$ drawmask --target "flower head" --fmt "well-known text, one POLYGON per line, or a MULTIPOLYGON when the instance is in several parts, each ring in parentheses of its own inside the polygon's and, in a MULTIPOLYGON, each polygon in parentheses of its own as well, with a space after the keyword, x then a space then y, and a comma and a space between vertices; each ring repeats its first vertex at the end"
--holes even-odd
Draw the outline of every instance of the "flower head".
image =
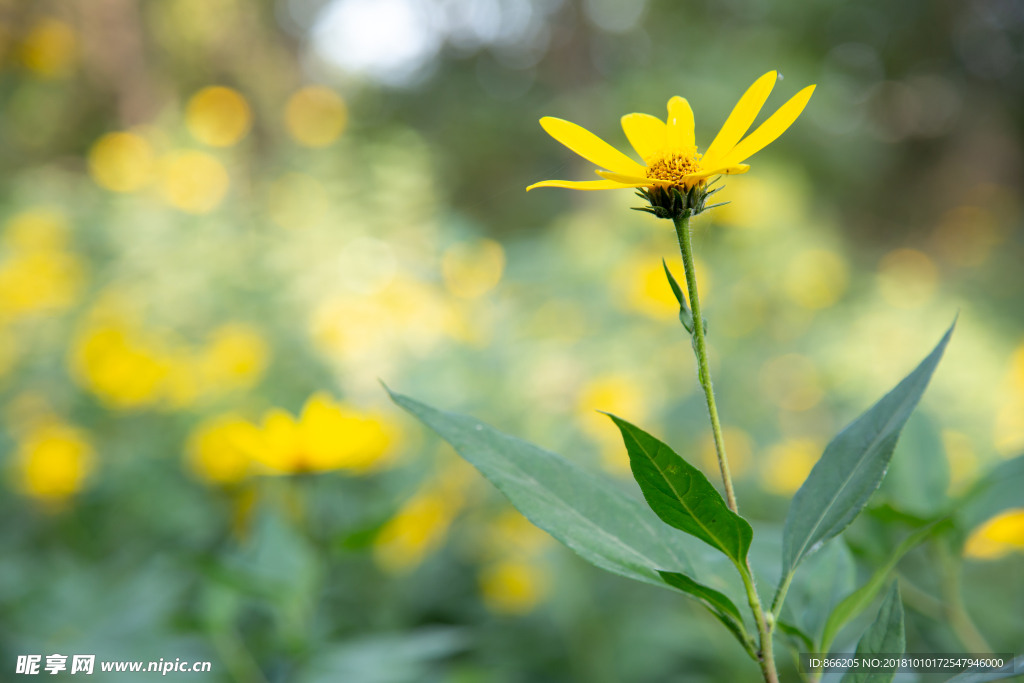
POLYGON ((634 113, 622 117, 622 126, 633 148, 644 162, 640 164, 583 128, 570 122, 551 117, 542 118, 540 122, 545 131, 568 148, 602 168, 596 172, 603 180, 589 181, 546 180, 532 185, 526 190, 542 187, 557 187, 581 190, 599 190, 629 188, 647 188, 646 197, 685 195, 695 188, 702 189, 710 177, 744 173, 750 168, 744 161, 779 137, 796 119, 805 107, 815 89, 814 85, 804 88, 749 135, 744 136, 767 99, 777 79, 777 72, 771 71, 759 78, 740 99, 711 145, 701 154, 695 142, 693 112, 687 100, 677 96, 668 101, 668 119, 664 121, 648 114, 634 113))

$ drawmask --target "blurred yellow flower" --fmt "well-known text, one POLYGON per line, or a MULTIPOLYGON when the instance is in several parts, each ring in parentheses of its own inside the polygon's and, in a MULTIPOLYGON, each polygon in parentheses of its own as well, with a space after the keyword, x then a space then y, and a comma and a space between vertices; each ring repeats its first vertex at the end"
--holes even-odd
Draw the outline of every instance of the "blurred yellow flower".
POLYGON ((513 508, 505 510, 492 521, 487 528, 487 541, 490 546, 488 550, 491 555, 498 556, 533 557, 551 545, 553 541, 552 537, 529 521, 526 517, 513 508))
POLYGON ((317 393, 307 400, 298 419, 281 409, 272 409, 264 415, 261 447, 254 455, 255 459, 265 467, 264 472, 270 474, 288 474, 345 469, 360 472, 383 463, 393 451, 397 440, 397 432, 391 424, 378 416, 369 415, 333 401, 328 395, 317 393))
POLYGON ((811 359, 798 354, 786 354, 767 360, 760 370, 759 377, 762 391, 773 404, 784 410, 793 411, 806 411, 819 404, 824 395, 821 385, 819 372, 811 359))
POLYGON ((546 594, 549 581, 548 573, 541 567, 534 563, 518 560, 507 560, 486 567, 482 572, 480 578, 480 588, 485 605, 492 611, 499 614, 520 615, 530 612, 546 594))
POLYGON ((448 291, 461 298, 472 299, 482 296, 493 289, 500 282, 505 266, 505 252, 500 243, 489 239, 482 239, 475 242, 459 242, 447 248, 443 253, 441 267, 443 278, 448 291))
POLYGON ((405 503, 399 511, 379 532, 374 545, 374 557, 377 564, 390 573, 403 574, 416 568, 428 554, 440 546, 446 536, 448 528, 462 504, 461 498, 448 496, 436 491, 426 491, 418 494, 405 503))
POLYGON ((595 378, 581 389, 577 405, 577 421, 582 430, 601 447, 603 466, 617 475, 628 475, 630 471, 629 459, 619 430, 607 416, 598 411, 611 413, 635 423, 642 422, 647 418, 649 406, 646 393, 641 383, 623 374, 609 374, 595 378))
POLYGON ((252 387, 261 377, 267 365, 270 354, 268 345, 261 334, 251 326, 240 323, 228 323, 216 329, 211 336, 198 361, 206 388, 211 391, 229 390, 252 387))
POLYGON ((204 480, 219 484, 235 484, 249 475, 254 456, 262 447, 260 430, 253 424, 233 414, 229 414, 211 420, 199 426, 190 438, 187 451, 189 464, 192 470, 204 480))
POLYGON ((967 557, 984 560, 998 559, 1012 552, 1019 552, 1024 551, 1024 509, 1016 508, 1000 514, 989 520, 973 531, 966 542, 964 552, 967 557))
POLYGON ((209 213, 219 206, 226 194, 229 186, 229 177, 227 171, 218 159, 208 153, 191 150, 185 150, 170 154, 161 161, 161 191, 164 198, 170 205, 184 212, 199 215, 209 213))
POLYGON ((788 264, 784 282, 787 295, 795 302, 802 307, 812 310, 824 309, 836 303, 846 290, 848 282, 848 267, 844 259, 837 253, 822 249, 811 249, 802 252, 793 257, 788 264))
MULTIPOLYGON (((679 305, 667 280, 661 260, 644 249, 623 261, 614 271, 610 283, 616 302, 628 310, 637 311, 652 318, 665 320, 678 319, 679 305)), ((698 281, 698 293, 702 302, 706 302, 711 290, 712 274, 706 264, 700 259, 693 259, 698 281)), ((683 292, 689 297, 681 263, 669 264, 683 292)))
POLYGON ((23 41, 20 52, 21 60, 25 67, 39 77, 48 78, 57 78, 69 74, 73 69, 77 56, 77 39, 74 29, 66 23, 54 19, 44 18, 34 25, 23 41))
POLYGON ((927 303, 934 295, 938 286, 938 271, 932 260, 922 252, 911 249, 897 249, 885 255, 880 262, 878 268, 878 280, 881 293, 886 302, 897 308, 906 309, 917 308, 927 303))
POLYGON ((759 78, 740 99, 715 139, 703 154, 698 153, 695 141, 693 112, 687 100, 677 96, 669 100, 667 123, 647 114, 632 113, 621 118, 622 126, 630 143, 643 161, 641 165, 580 126, 557 118, 545 117, 540 120, 542 127, 555 139, 584 158, 605 169, 596 171, 602 181, 543 181, 529 186, 527 190, 539 187, 557 187, 581 190, 598 190, 646 187, 678 187, 687 189, 713 176, 745 173, 750 167, 742 162, 778 138, 797 119, 809 100, 816 86, 806 87, 781 107, 749 136, 744 136, 766 101, 777 80, 777 72, 771 71, 759 78))
POLYGON ((320 86, 308 86, 301 89, 291 96, 285 108, 285 122, 288 133, 294 141, 303 146, 314 148, 326 147, 336 141, 343 131, 347 122, 348 116, 346 105, 340 96, 331 89, 320 86))
POLYGON ((252 122, 251 110, 245 98, 236 90, 221 86, 213 86, 202 89, 191 97, 187 106, 185 116, 186 126, 195 139, 207 145, 218 147, 227 147, 236 144, 249 132, 252 122))
POLYGON ((285 229, 301 229, 315 224, 326 212, 329 206, 329 201, 326 190, 320 182, 311 176, 298 173, 287 173, 279 178, 271 185, 268 195, 268 213, 272 221, 285 229))
POLYGON ((156 165, 154 149, 146 139, 134 133, 117 132, 107 134, 98 139, 90 149, 88 159, 90 175, 97 184, 106 189, 117 192, 134 192, 148 185, 153 180, 156 165))
POLYGON ((66 241, 67 225, 63 216, 57 212, 44 209, 35 209, 18 214, 9 221, 4 232, 4 243, 13 252, 0 263, 0 318, 13 318, 36 313, 47 313, 66 309, 75 302, 84 281, 84 265, 75 254, 63 250, 66 241))
POLYGON ((786 496, 793 494, 801 486, 822 453, 822 445, 813 439, 792 439, 775 446, 770 450, 762 468, 762 480, 767 491, 786 496))
POLYGON ((24 492, 46 503, 59 503, 80 491, 87 477, 94 467, 94 453, 86 434, 79 429, 53 421, 47 421, 27 432, 19 442, 17 450, 17 463, 20 473, 20 485, 24 492))
POLYGON ((24 252, 52 252, 61 251, 66 247, 69 230, 68 222, 66 216, 58 210, 40 207, 27 210, 15 215, 8 220, 4 228, 3 241, 5 246, 14 250, 24 252))
POLYGON ((78 380, 111 408, 130 410, 154 404, 165 396, 165 381, 171 368, 165 351, 151 339, 120 325, 89 326, 80 331, 73 344, 71 354, 72 365, 78 380))

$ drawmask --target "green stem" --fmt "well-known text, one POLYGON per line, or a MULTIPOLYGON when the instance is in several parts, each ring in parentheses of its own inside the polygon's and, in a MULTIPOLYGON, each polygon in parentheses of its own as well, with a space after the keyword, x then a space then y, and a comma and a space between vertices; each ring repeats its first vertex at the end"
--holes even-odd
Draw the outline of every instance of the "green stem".
MULTIPOLYGON (((720 470, 725 489, 727 503, 730 509, 739 514, 711 379, 705 334, 693 257, 689 224, 690 216, 687 212, 675 218, 674 222, 685 271, 688 297, 693 317, 693 345, 698 363, 698 376, 706 398, 720 470)), ((749 604, 757 625, 760 642, 758 661, 766 683, 778 683, 778 676, 774 660, 772 637, 774 620, 767 619, 759 597, 748 560, 746 565, 736 565, 745 585, 749 604)))
POLYGON ((947 618, 956 635, 970 652, 988 654, 993 652, 992 648, 977 628, 967 610, 963 599, 961 583, 962 559, 951 551, 946 543, 938 543, 942 569, 941 589, 947 618))
POLYGON ((758 653, 758 662, 761 668, 766 683, 778 683, 778 676, 774 659, 772 636, 774 621, 770 624, 766 618, 753 578, 752 571, 748 559, 747 566, 736 565, 743 580, 751 610, 754 615, 758 630, 760 642, 760 649, 758 653))
POLYGON ((719 466, 725 489, 728 506, 734 513, 738 510, 727 458, 721 426, 711 380, 702 314, 698 293, 689 226, 689 214, 685 213, 674 219, 675 227, 685 269, 688 296, 693 316, 693 333, 694 347, 698 363, 698 377, 704 391, 709 412, 719 466))

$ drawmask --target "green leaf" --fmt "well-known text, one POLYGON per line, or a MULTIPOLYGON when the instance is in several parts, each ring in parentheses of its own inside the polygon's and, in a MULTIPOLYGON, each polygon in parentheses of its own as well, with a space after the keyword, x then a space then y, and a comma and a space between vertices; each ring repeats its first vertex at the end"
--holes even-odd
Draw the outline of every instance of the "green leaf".
POLYGON ((905 554, 923 542, 931 535, 944 525, 945 520, 939 520, 907 536, 897 547, 884 565, 873 574, 866 584, 848 596, 839 603, 828 617, 821 642, 821 651, 827 653, 835 637, 841 629, 870 605, 878 594, 890 572, 905 554))
MULTIPOLYGON (((856 651, 857 655, 866 656, 878 654, 903 654, 906 647, 904 625, 904 616, 898 583, 894 582, 879 611, 877 618, 860 639, 856 651)), ((842 679, 842 683, 891 683, 895 675, 895 670, 884 672, 864 672, 848 670, 842 679)))
POLYGON ((991 518, 1011 508, 1024 508, 1024 455, 1001 463, 980 481, 960 502, 956 516, 957 526, 965 533, 991 518))
POLYGON ((696 582, 685 574, 663 571, 659 573, 667 584, 693 596, 700 600, 733 634, 745 647, 752 657, 756 658, 752 643, 746 631, 741 614, 736 606, 728 597, 721 593, 696 582))
POLYGON ((682 574, 691 578, 701 590, 687 592, 714 610, 720 608, 709 602, 707 590, 730 593, 733 601, 744 594, 738 578, 728 577, 706 558, 713 554, 702 544, 661 522, 647 506, 623 493, 607 481, 587 472, 565 458, 500 432, 469 416, 440 411, 389 390, 392 400, 436 432, 501 491, 524 516, 592 564, 621 576, 663 587, 668 586, 660 571, 682 574))
POLYGON ((902 428, 919 401, 949 341, 953 330, 952 325, 932 353, 909 375, 876 404, 834 438, 794 497, 785 522, 783 537, 783 582, 787 582, 795 569, 806 556, 843 531, 861 511, 884 477, 902 428))
POLYGON ((703 473, 688 463, 664 443, 632 424, 614 415, 608 414, 621 431, 629 455, 632 472, 652 510, 666 523, 699 538, 723 553, 739 566, 744 566, 753 536, 753 530, 747 521, 729 509, 725 501, 703 473))
POLYGON ((680 287, 672 274, 668 268, 667 263, 663 258, 663 267, 671 288, 680 306, 679 314, 679 318, 682 324, 687 331, 692 334, 694 330, 693 319, 692 313, 688 306, 686 299, 680 287))
POLYGON ((855 567, 853 558, 846 544, 841 541, 830 545, 810 557, 796 572, 794 582, 779 618, 797 627, 816 645, 810 651, 827 651, 817 646, 822 640, 822 633, 830 612, 855 586, 855 567))
POLYGON ((998 670, 991 672, 964 672, 948 680, 946 683, 987 683, 998 680, 1024 675, 1024 655, 1021 655, 998 670))
POLYGON ((812 652, 816 649, 812 638, 801 629, 793 624, 781 619, 777 621, 777 628, 787 635, 799 641, 805 647, 808 652, 812 652))

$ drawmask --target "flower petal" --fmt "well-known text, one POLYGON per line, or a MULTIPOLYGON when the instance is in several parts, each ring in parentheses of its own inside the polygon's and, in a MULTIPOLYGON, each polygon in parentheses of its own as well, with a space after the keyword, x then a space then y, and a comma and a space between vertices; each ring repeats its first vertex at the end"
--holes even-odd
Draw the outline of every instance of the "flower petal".
POLYGON ((777 71, 770 71, 759 78, 751 85, 737 103, 716 137, 703 155, 703 164, 714 164, 716 159, 720 159, 730 152, 745 134, 768 98, 777 80, 777 71))
POLYGON ((617 172, 635 174, 644 172, 642 166, 592 133, 581 127, 570 122, 552 117, 544 117, 539 121, 545 131, 558 141, 579 155, 597 165, 617 172))
POLYGON ((646 162, 651 158, 657 155, 666 145, 667 131, 665 123, 656 117, 647 114, 633 113, 622 117, 621 121, 623 129, 629 141, 634 149, 646 162))
POLYGON ((534 184, 526 188, 527 191, 537 188, 544 187, 551 187, 581 190, 602 190, 615 189, 623 187, 620 183, 608 180, 586 181, 546 180, 534 184))
POLYGON ((802 90, 782 106, 767 120, 752 133, 740 142, 727 154, 716 165, 727 166, 738 164, 762 149, 780 136, 797 118, 808 102, 816 86, 812 85, 802 90))
POLYGON ((746 164, 739 164, 726 167, 721 167, 711 170, 685 176, 684 180, 696 180, 710 177, 718 175, 736 175, 746 173, 751 167, 746 164))
POLYGON ((673 184, 671 181, 649 178, 641 176, 636 176, 604 171, 597 171, 597 174, 604 178, 617 183, 621 186, 628 187, 650 187, 658 185, 669 186, 673 184))
POLYGON ((667 143, 669 147, 678 148, 693 147, 695 143, 694 130, 694 117, 691 107, 686 99, 678 96, 673 96, 668 103, 668 119, 667 124, 668 128, 667 143))

